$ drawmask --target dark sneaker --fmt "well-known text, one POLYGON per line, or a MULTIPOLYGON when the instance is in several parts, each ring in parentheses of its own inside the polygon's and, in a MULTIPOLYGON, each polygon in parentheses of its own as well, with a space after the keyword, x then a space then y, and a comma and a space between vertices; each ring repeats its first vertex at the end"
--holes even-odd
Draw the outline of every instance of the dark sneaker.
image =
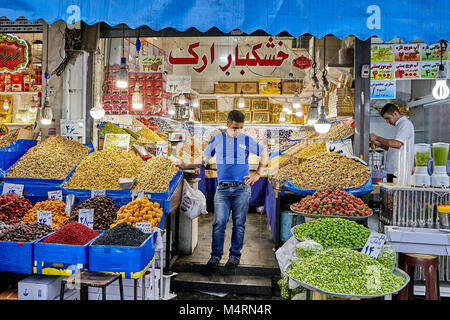
POLYGON ((226 264, 225 265, 226 268, 229 269, 233 269, 237 267, 240 261, 239 258, 232 256, 230 256, 226 264))
POLYGON ((207 263, 206 266, 205 274, 210 274, 218 269, 220 260, 215 257, 211 257, 207 263))

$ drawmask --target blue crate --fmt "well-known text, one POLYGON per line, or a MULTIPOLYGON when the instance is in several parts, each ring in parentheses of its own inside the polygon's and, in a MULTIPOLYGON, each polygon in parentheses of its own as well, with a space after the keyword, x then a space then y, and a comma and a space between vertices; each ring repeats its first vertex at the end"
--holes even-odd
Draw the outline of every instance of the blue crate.
POLYGON ((0 177, 4 177, 6 175, 6 171, 22 157, 28 150, 36 145, 38 141, 34 140, 19 139, 14 142, 8 146, 0 149, 0 177))
POLYGON ((156 233, 151 233, 141 246, 137 247, 117 246, 95 245, 90 244, 89 249, 89 271, 96 272, 106 272, 120 274, 123 278, 130 279, 135 279, 140 278, 151 263, 154 257, 155 244, 156 238, 156 233))
POLYGON ((57 275, 64 275, 69 276, 83 270, 87 270, 89 259, 89 246, 94 240, 102 234, 98 231, 100 234, 85 245, 72 245, 48 243, 42 243, 43 240, 55 232, 53 232, 34 243, 34 255, 33 272, 34 274, 57 275))
MULTIPOLYGON (((26 183, 28 184, 24 184, 23 194, 23 198, 24 197, 31 201, 34 205, 35 203, 43 201, 48 200, 48 192, 61 190, 61 188, 50 185, 46 185, 32 184, 26 183)), ((5 181, 0 184, 0 193, 3 189, 4 182, 5 183, 13 183, 8 181, 5 182, 5 181)), ((63 193, 63 200, 64 202, 66 197, 63 193)), ((23 183, 19 183, 17 184, 21 184, 23 183)))

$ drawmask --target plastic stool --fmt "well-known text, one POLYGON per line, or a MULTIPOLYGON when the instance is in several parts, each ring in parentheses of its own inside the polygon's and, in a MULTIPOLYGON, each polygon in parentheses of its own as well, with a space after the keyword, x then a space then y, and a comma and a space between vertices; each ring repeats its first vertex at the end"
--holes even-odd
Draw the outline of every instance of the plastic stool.
POLYGON ((399 253, 399 267, 410 275, 410 281, 406 287, 398 293, 398 300, 414 300, 414 271, 416 266, 424 267, 426 284, 425 287, 425 300, 439 300, 440 298, 439 280, 438 263, 438 256, 434 255, 417 254, 403 253, 399 253))

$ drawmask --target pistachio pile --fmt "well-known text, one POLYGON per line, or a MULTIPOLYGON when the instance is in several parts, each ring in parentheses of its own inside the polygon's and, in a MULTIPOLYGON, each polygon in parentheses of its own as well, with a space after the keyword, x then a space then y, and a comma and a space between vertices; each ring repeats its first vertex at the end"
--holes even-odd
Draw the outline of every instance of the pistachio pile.
POLYGON ((1 149, 8 146, 12 143, 16 141, 18 134, 19 130, 14 130, 4 135, 0 136, 0 149, 1 149))
POLYGON ((90 148, 75 141, 71 141, 58 135, 49 137, 30 149, 19 161, 7 175, 7 177, 24 178, 49 179, 64 179, 73 169, 89 152, 90 148))
POLYGON ((363 164, 344 155, 339 154, 335 152, 324 152, 307 159, 297 166, 292 166, 288 173, 290 182, 299 188, 304 189, 316 189, 326 185, 332 185, 341 188, 350 188, 359 187, 365 184, 370 175, 370 170, 363 164))
POLYGON ((85 157, 79 165, 69 180, 64 186, 65 188, 80 189, 115 190, 120 189, 119 178, 131 178, 136 177, 145 163, 143 160, 132 152, 123 150, 118 148, 112 148, 110 149, 105 149, 94 152, 85 157))
POLYGON ((294 155, 294 157, 301 159, 306 159, 310 158, 315 155, 322 152, 326 152, 327 151, 325 142, 316 142, 309 145, 294 155))
POLYGON ((153 193, 162 192, 167 192, 169 185, 169 183, 173 176, 177 173, 178 169, 173 162, 169 159, 165 157, 154 157, 146 161, 145 165, 137 177, 136 183, 133 190, 142 190, 145 192, 153 193))
POLYGON ((355 250, 344 248, 335 248, 331 249, 326 249, 306 258, 299 260, 292 269, 285 271, 289 276, 297 280, 308 284, 322 290, 339 294, 347 294, 359 296, 384 294, 398 290, 404 285, 406 279, 395 275, 388 269, 376 260, 369 256, 355 250))

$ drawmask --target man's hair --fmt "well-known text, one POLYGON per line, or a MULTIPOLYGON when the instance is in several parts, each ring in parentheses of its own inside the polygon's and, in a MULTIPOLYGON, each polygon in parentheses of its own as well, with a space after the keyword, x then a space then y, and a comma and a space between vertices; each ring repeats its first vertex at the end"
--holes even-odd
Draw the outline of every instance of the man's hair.
POLYGON ((241 111, 237 110, 233 110, 229 112, 227 119, 229 121, 233 121, 241 123, 245 122, 245 116, 241 111))
POLYGON ((383 117, 385 113, 391 114, 391 115, 395 112, 396 112, 400 113, 399 109, 395 105, 391 103, 387 103, 382 109, 380 112, 381 116, 383 117))

